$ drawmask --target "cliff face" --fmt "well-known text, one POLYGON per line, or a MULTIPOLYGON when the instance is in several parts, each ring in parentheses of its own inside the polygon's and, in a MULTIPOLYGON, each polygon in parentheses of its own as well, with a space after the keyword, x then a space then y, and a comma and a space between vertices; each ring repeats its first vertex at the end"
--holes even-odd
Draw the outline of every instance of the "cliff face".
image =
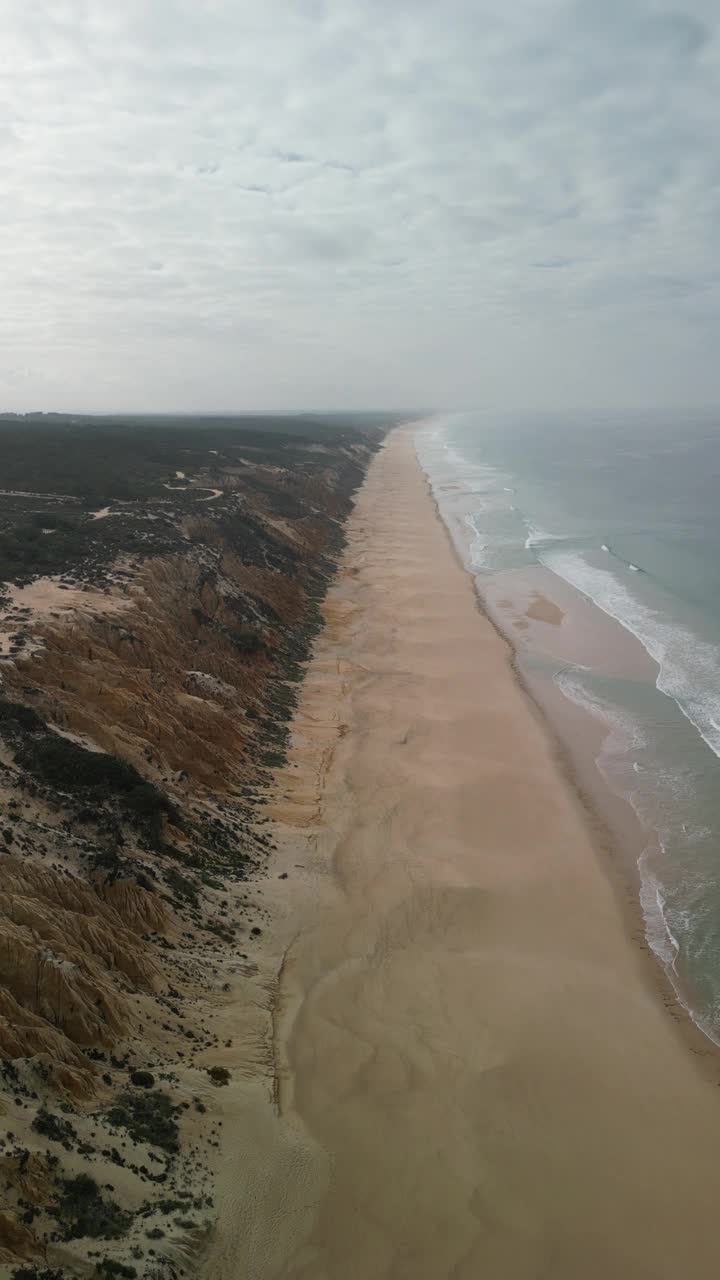
POLYGON ((251 966, 257 924, 240 883, 262 864, 271 842, 263 830, 262 809, 272 769, 283 761, 287 723, 356 486, 382 433, 380 429, 290 422, 288 429, 226 424, 145 426, 83 423, 38 429, 7 427, 7 475, 0 484, 0 709, 0 1042, 4 1139, 0 1139, 0 1262, 24 1275, 123 1274, 171 1277, 191 1258, 213 1216, 206 1147, 217 1143, 211 1097, 224 1072, 211 1069, 219 1039, 212 1018, 227 997, 227 957, 251 966))

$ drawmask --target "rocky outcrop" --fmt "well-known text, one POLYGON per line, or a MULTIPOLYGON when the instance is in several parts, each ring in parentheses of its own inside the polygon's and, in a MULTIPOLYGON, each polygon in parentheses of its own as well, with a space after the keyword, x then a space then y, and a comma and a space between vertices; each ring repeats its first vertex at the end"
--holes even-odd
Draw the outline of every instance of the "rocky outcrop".
MULTIPOLYGON (((160 986, 161 978, 156 965, 133 941, 117 915, 100 902, 101 910, 90 916, 52 904, 47 897, 35 897, 5 889, 0 896, 0 984, 25 1010, 42 1018, 78 1046, 110 1046, 127 1028, 129 1015, 116 974, 135 985, 160 986)), ((24 868, 8 868, 8 858, 0 862, 0 876, 20 881, 24 868)), ((34 875, 19 888, 32 891, 34 875)), ((52 878, 45 877, 44 890, 52 888, 52 878)))
POLYGON ((34 1066, 41 1077, 48 1080, 55 1088, 77 1097, 90 1096, 95 1086, 96 1071, 63 1030, 52 1025, 46 1018, 27 1009, 5 988, 0 987, 0 1055, 12 1061, 25 1060, 34 1066))

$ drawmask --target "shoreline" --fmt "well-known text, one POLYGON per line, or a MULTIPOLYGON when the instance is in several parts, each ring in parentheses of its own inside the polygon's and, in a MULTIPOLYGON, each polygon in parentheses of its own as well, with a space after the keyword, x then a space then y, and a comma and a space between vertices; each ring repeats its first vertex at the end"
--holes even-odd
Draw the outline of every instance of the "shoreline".
MULTIPOLYGON (((497 605, 508 607, 510 625, 516 625, 517 614, 506 600, 498 600, 495 607, 483 592, 478 577, 464 561, 458 545, 442 513, 431 479, 415 450, 415 433, 427 425, 424 421, 393 429, 412 433, 416 461, 422 473, 437 520, 444 531, 455 562, 470 581, 480 612, 508 649, 508 668, 547 738, 563 782, 576 796, 592 839, 599 866, 609 881, 626 922, 627 934, 640 953, 650 988, 654 989, 689 1052, 697 1058, 711 1083, 720 1085, 720 1044, 704 1031, 683 1000, 667 968, 650 944, 641 899, 640 859, 657 837, 657 832, 644 826, 628 799, 613 790, 601 772, 598 761, 602 745, 613 732, 607 724, 571 703, 557 688, 554 698, 565 707, 555 718, 540 688, 541 681, 524 668, 520 642, 504 624, 497 605), (584 736, 595 738, 598 754, 593 746, 582 759, 562 728, 572 714, 585 723, 584 736)), ((558 626, 564 615, 555 601, 534 590, 524 617, 558 626)), ((610 631, 621 629, 624 643, 643 652, 637 666, 659 671, 659 666, 635 635, 604 613, 588 598, 587 603, 610 631)), ((558 577, 554 594, 582 598, 578 591, 558 577)), ((510 570, 489 580, 511 576, 528 576, 528 571, 510 570)), ((549 575, 551 571, 540 568, 541 575, 549 575)))
POLYGON ((485 613, 471 577, 461 565, 405 429, 391 434, 371 466, 347 527, 347 549, 325 605, 326 621, 301 691, 288 767, 279 774, 273 815, 280 848, 269 879, 257 885, 271 919, 262 969, 272 1069, 266 1077, 256 1067, 226 1092, 224 1200, 205 1274, 219 1280, 309 1280, 474 1277, 486 1270, 507 1280, 529 1280, 543 1270, 562 1280, 616 1273, 674 1278, 681 1266, 698 1278, 714 1274, 715 1169, 720 1117, 705 1054, 693 1055, 659 999, 658 966, 636 942, 582 797, 562 767, 561 748, 545 717, 512 668, 510 646, 485 613), (669 1166, 687 1170, 680 1188, 664 1172, 669 1166))
MULTIPOLYGON (((706 1059, 711 1079, 720 1084, 720 1044, 699 1023, 672 977, 668 966, 651 946, 641 899, 640 859, 660 840, 656 830, 642 821, 627 797, 614 789, 602 773, 599 762, 603 745, 614 732, 607 722, 568 699, 549 677, 531 669, 542 626, 547 623, 557 634, 560 623, 582 603, 594 615, 593 619, 620 648, 624 664, 635 672, 656 675, 660 667, 633 633, 601 610, 594 601, 543 567, 507 570, 488 576, 486 581, 467 564, 442 512, 430 475, 416 454, 437 518, 446 533, 453 557, 472 584, 481 613, 509 649, 508 663, 514 677, 556 751, 558 767, 566 783, 577 796, 594 837, 601 866, 612 885, 627 922, 628 933, 647 961, 648 976, 693 1054, 706 1059), (520 606, 506 598, 510 579, 522 598, 520 606), (552 580, 551 588, 533 586, 537 578, 542 583, 552 580)), ((564 655, 567 665, 574 665, 569 652, 564 655)))
MULTIPOLYGON (((555 719, 522 666, 522 657, 488 612, 488 619, 511 649, 509 664, 517 683, 538 717, 555 750, 557 767, 565 783, 576 795, 595 844, 599 865, 614 890, 620 910, 625 914, 628 935, 646 963, 648 983, 654 988, 690 1051, 705 1060, 708 1073, 714 1083, 720 1084, 720 1046, 696 1021, 690 1009, 683 1001, 665 965, 654 951, 647 937, 647 925, 640 897, 641 882, 639 860, 658 834, 643 825, 627 799, 614 791, 603 777, 591 748, 582 762, 560 728, 563 712, 555 719)), ((586 736, 594 736, 600 746, 612 731, 604 728, 599 720, 569 704, 579 719, 592 720, 591 730, 585 729, 586 736)), ((557 690, 558 702, 564 696, 557 690)))

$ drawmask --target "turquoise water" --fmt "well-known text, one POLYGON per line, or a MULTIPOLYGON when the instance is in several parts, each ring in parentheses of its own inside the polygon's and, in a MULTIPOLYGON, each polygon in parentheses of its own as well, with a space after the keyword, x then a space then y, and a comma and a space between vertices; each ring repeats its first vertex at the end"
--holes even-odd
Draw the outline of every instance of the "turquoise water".
POLYGON ((720 416, 637 415, 502 418, 477 413, 438 419, 417 434, 418 454, 450 530, 482 593, 483 578, 541 565, 588 598, 638 638, 659 668, 656 685, 608 676, 579 665, 558 672, 555 683, 569 699, 603 718, 611 729, 597 763, 608 783, 630 801, 645 827, 658 834, 640 859, 641 897, 648 939, 699 1026, 720 1044, 720 416))

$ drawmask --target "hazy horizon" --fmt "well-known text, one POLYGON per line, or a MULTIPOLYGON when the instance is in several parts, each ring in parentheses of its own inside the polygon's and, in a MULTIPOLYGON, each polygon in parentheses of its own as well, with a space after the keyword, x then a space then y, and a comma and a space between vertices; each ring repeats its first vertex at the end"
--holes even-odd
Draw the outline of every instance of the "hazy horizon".
MULTIPOLYGON (((645 417, 650 423, 665 416, 674 420, 680 414, 715 417, 720 415, 720 397, 716 403, 674 404, 665 403, 632 405, 622 404, 599 406, 578 403, 559 407, 528 405, 521 402, 504 406, 471 405, 422 409, 406 409, 399 405, 362 404, 358 405, 338 404, 294 406, 290 404, 261 407, 251 405, 238 407, 210 408, 200 405, 193 409, 152 407, 125 407, 121 405, 97 410, 73 407, 58 410, 49 405, 43 408, 11 409, 0 405, 0 420, 15 417, 53 416, 98 419, 102 417, 196 419, 200 418, 309 417, 358 416, 387 415, 392 418, 406 418, 408 422, 467 417, 486 412, 495 420, 511 419, 524 421, 557 415, 559 421, 570 418, 580 426, 589 426, 593 417, 604 419, 612 417, 645 417)), ((717 425, 720 430, 720 416, 717 425)))
POLYGON ((221 413, 386 409, 426 403, 456 409, 621 410, 656 407, 709 411, 720 404, 718 245, 720 237, 720 172, 717 159, 720 15, 708 1, 522 0, 508 11, 482 0, 397 0, 390 10, 375 0, 238 1, 130 0, 117 11, 72 0, 39 0, 22 8, 0 0, 5 100, 0 146, 6 177, 3 205, 0 412, 221 413))

